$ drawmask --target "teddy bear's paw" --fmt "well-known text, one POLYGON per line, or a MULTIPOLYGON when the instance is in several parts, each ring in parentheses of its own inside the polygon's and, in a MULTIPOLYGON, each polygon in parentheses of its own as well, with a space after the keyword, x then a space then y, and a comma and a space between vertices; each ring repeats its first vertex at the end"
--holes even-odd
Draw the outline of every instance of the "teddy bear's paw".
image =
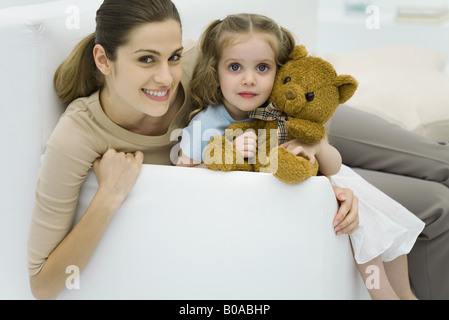
POLYGON ((230 164, 222 163, 213 163, 207 164, 207 168, 212 170, 219 171, 254 171, 253 166, 245 161, 244 163, 234 163, 230 164))
POLYGON ((307 159, 303 157, 294 155, 283 148, 277 148, 271 151, 271 163, 276 164, 277 162, 277 166, 273 166, 272 171, 273 175, 279 180, 289 184, 295 184, 303 181, 312 176, 316 176, 318 171, 318 163, 316 162, 313 164, 307 159))
POLYGON ((209 169, 217 171, 253 171, 253 166, 240 156, 235 150, 232 142, 223 137, 219 137, 217 136, 212 139, 207 146, 205 150, 205 163, 209 169))
POLYGON ((225 139, 219 136, 215 136, 217 137, 212 138, 208 144, 205 149, 205 157, 204 162, 208 167, 209 169, 217 171, 226 171, 226 167, 223 166, 224 162, 223 153, 225 143, 225 139))

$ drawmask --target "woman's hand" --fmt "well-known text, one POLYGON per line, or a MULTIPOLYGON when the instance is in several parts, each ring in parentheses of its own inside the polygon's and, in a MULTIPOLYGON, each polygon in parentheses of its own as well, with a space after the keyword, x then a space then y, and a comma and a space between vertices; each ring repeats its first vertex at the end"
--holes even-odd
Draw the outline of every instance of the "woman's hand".
POLYGON ((115 204, 120 205, 129 193, 134 184, 141 169, 143 161, 143 153, 139 151, 132 153, 117 152, 113 149, 109 149, 102 157, 95 160, 92 167, 98 181, 99 187, 98 191, 115 204))
POLYGON ((347 188, 341 188, 333 185, 334 192, 339 203, 339 209, 334 219, 334 229, 337 235, 346 234, 351 234, 357 229, 359 225, 358 206, 358 198, 354 194, 352 190, 347 188))

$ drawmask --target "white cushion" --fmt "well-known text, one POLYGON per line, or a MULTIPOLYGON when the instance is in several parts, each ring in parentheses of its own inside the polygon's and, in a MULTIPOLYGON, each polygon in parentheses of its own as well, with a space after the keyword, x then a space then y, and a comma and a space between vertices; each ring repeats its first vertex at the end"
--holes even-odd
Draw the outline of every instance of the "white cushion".
POLYGON ((445 54, 419 48, 409 47, 388 47, 349 53, 324 55, 323 57, 332 63, 338 72, 353 75, 359 82, 359 87, 355 94, 346 104, 377 115, 408 130, 421 134, 436 141, 449 141, 449 77, 444 71, 446 67, 446 58, 445 54))
MULTIPOLYGON (((347 236, 336 236, 331 223, 338 207, 329 180, 324 177, 313 177, 300 184, 290 185, 280 182, 270 174, 243 172, 216 172, 205 169, 144 165, 135 185, 120 209, 115 213, 89 263, 79 278, 79 289, 66 289, 58 298, 65 299, 307 299, 358 299, 367 294, 354 263, 347 236)), ((77 221, 88 206, 98 187, 95 175, 91 172, 82 188, 77 216, 77 221)))

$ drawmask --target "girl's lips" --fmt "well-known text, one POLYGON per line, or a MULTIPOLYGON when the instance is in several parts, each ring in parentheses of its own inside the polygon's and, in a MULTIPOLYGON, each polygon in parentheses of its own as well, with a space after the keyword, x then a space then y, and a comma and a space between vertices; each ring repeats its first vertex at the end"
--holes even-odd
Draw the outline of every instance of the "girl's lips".
POLYGON ((169 95, 170 91, 169 89, 161 90, 154 90, 142 89, 142 92, 149 98, 153 100, 160 101, 165 101, 169 99, 169 95))
POLYGON ((249 91, 243 91, 245 92, 240 92, 239 95, 244 98, 252 98, 256 96, 257 94, 253 92, 249 91))

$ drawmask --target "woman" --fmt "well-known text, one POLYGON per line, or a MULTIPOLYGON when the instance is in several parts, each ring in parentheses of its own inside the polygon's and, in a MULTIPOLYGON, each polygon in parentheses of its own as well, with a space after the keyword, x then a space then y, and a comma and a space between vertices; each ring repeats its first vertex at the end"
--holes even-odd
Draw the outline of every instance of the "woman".
MULTIPOLYGON (((173 129, 186 127, 191 109, 190 105, 189 82, 197 52, 193 46, 183 45, 180 18, 175 6, 168 0, 105 0, 97 13, 96 32, 82 41, 55 73, 55 88, 62 101, 70 104, 58 123, 48 142, 46 152, 40 172, 28 245, 30 284, 33 295, 40 299, 55 298, 65 286, 67 265, 77 265, 81 271, 90 258, 110 219, 130 191, 139 173, 142 163, 171 164, 170 151, 176 142, 169 139, 173 129), (99 184, 99 188, 90 205, 75 227, 71 230, 80 188, 91 167, 94 171, 99 184)), ((336 233, 350 233, 358 226, 357 201, 351 190, 334 187, 335 193, 341 204, 336 217, 336 233)))

